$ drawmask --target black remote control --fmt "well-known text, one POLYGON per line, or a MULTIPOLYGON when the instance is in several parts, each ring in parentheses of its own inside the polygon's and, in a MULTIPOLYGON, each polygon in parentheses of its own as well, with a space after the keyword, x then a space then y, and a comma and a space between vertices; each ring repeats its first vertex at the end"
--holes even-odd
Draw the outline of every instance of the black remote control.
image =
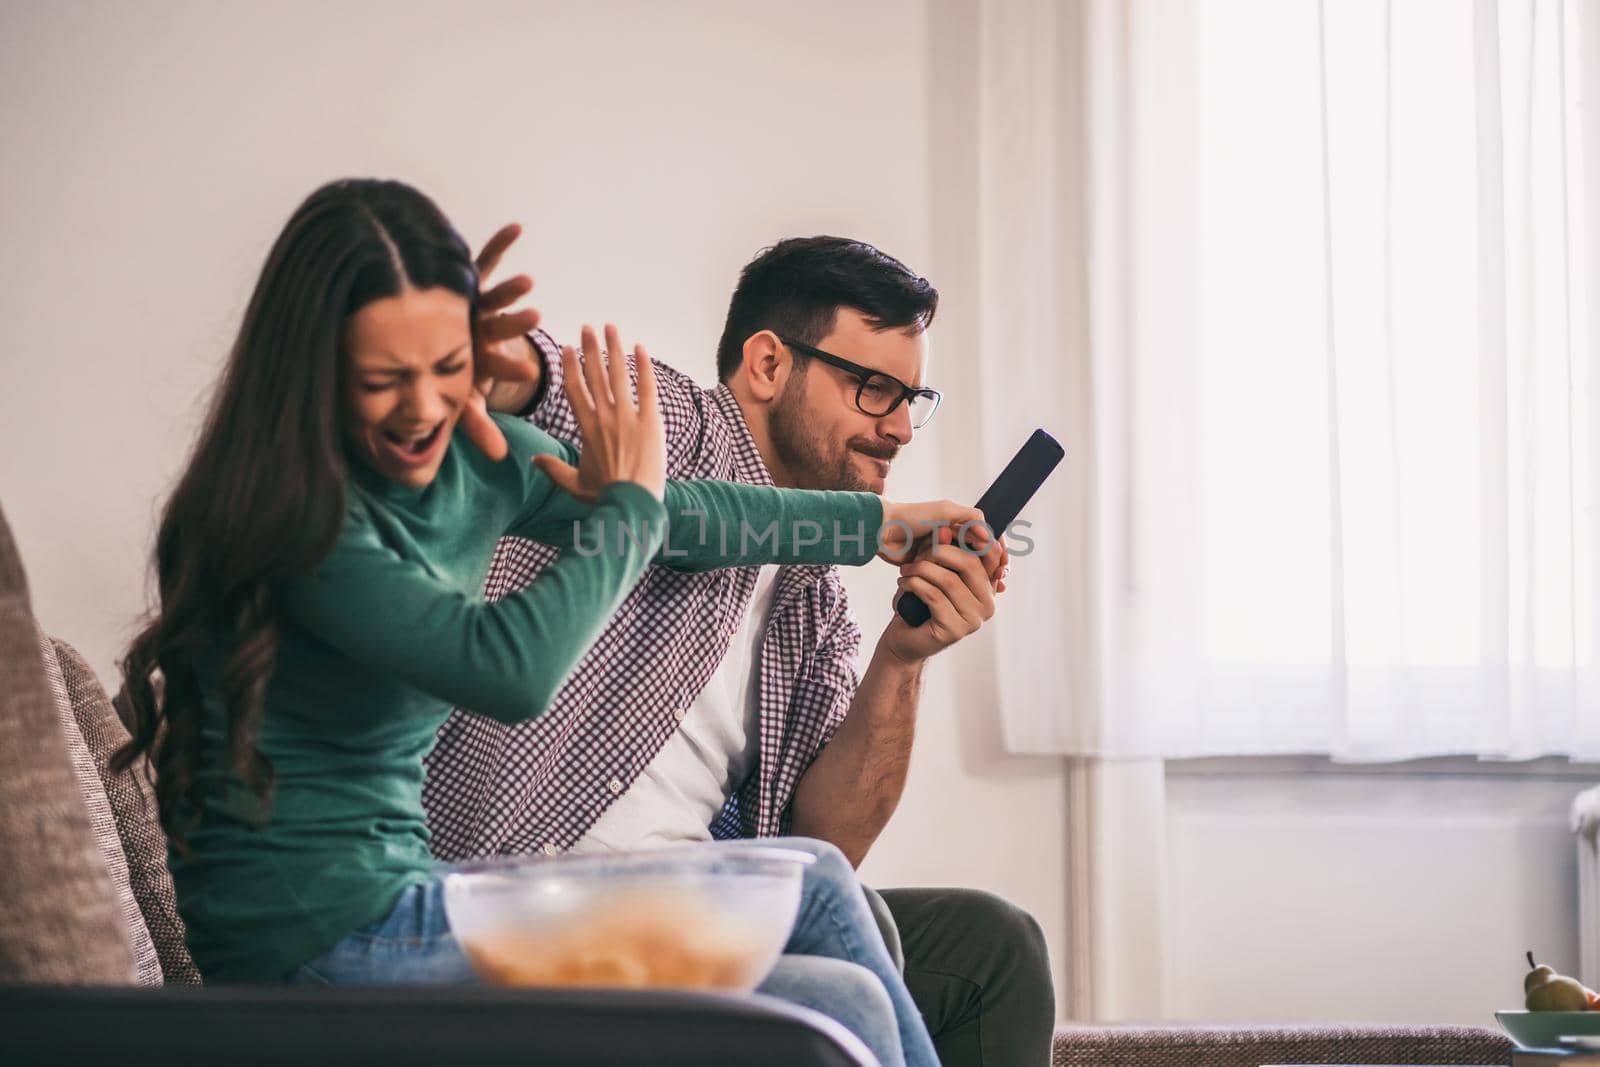
MULTIPOLYGON (((1044 429, 1036 429, 975 505, 985 515, 985 523, 995 535, 1002 535, 1065 455, 1063 448, 1044 429)), ((896 601, 896 611, 904 621, 913 627, 920 626, 932 616, 930 610, 921 598, 914 593, 907 592, 896 601)))

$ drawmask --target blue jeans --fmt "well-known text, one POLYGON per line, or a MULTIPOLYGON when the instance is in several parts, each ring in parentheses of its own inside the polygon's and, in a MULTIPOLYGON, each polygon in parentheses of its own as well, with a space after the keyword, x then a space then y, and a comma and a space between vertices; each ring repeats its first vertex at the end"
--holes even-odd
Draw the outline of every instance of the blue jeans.
MULTIPOLYGON (((938 1060, 918 1010, 888 952, 853 870, 835 846, 801 837, 760 841, 760 846, 777 846, 809 852, 817 861, 806 868, 798 914, 783 957, 757 991, 827 1014, 859 1037, 885 1067, 937 1067, 938 1060)), ((405 890, 388 917, 345 937, 329 951, 301 965, 286 978, 289 983, 339 985, 478 984, 479 980, 449 929, 443 906, 442 881, 437 879, 405 890)), ((718 850, 749 847, 750 842, 728 841, 701 846, 718 850)))

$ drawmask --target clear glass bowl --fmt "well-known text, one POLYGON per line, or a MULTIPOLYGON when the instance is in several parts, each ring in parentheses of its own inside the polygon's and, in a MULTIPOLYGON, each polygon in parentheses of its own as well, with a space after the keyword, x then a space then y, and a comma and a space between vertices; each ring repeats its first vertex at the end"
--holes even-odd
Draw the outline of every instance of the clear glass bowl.
POLYGON ((714 844, 620 854, 547 858, 509 857, 458 866, 444 875, 444 902, 451 930, 479 975, 489 984, 509 986, 706 989, 750 991, 769 973, 789 936, 798 908, 803 870, 815 857, 800 851, 748 846, 727 849, 714 844))

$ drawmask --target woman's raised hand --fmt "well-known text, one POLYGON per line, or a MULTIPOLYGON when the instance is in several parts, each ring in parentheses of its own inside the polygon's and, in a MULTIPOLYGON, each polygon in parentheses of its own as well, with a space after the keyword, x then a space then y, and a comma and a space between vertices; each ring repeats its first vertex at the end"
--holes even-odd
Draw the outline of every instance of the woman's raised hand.
POLYGON ((533 462, 559 487, 579 499, 593 501, 604 487, 616 481, 635 481, 661 500, 665 489, 666 447, 652 364, 643 344, 634 347, 638 400, 635 404, 617 327, 605 325, 606 352, 602 353, 593 327, 585 325, 580 336, 584 356, 581 366, 576 352, 569 346, 561 347, 565 387, 582 439, 578 468, 548 454, 535 455, 533 462))
MULTIPOLYGON (((480 292, 473 324, 473 370, 474 386, 460 420, 467 435, 490 459, 501 460, 507 453, 507 443, 488 413, 490 396, 496 387, 519 382, 537 384, 539 365, 524 337, 539 324, 539 313, 536 308, 515 306, 533 290, 533 279, 526 275, 518 275, 480 292)), ((504 255, 521 233, 521 226, 513 222, 499 229, 487 242, 475 260, 481 286, 486 286, 504 255)))

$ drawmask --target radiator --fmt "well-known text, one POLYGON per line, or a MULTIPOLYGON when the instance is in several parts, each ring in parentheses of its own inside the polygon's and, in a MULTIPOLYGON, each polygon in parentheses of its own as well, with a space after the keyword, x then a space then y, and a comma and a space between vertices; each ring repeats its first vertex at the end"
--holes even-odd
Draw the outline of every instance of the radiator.
POLYGON ((1570 824, 1575 837, 1578 854, 1580 961, 1580 981, 1592 988, 1600 988, 1600 844, 1596 841, 1600 833, 1600 786, 1580 793, 1571 806, 1570 824))

